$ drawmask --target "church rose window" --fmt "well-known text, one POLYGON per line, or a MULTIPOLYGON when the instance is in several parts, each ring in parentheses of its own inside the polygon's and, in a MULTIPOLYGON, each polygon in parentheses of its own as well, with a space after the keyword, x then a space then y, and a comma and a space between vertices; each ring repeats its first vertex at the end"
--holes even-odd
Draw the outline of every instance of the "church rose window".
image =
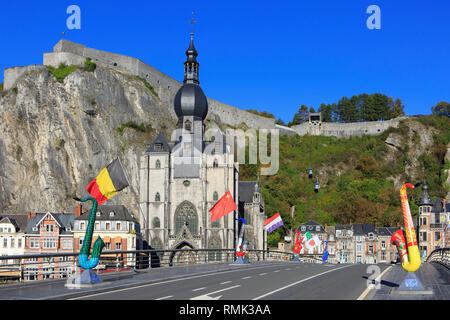
POLYGON ((186 202, 181 203, 176 210, 175 217, 175 233, 179 233, 186 222, 189 230, 193 235, 197 235, 198 217, 194 206, 190 202, 184 201, 186 202))

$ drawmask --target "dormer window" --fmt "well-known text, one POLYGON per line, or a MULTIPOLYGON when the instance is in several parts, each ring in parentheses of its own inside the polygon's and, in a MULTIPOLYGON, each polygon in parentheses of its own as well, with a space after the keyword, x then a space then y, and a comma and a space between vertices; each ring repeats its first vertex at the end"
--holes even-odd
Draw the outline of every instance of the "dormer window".
POLYGON ((109 214, 110 217, 114 217, 115 216, 115 212, 111 211, 109 214))
POLYGON ((99 210, 97 213, 96 211, 96 216, 99 217, 101 216, 101 212, 99 210))
POLYGON ((34 231, 38 231, 38 227, 33 227, 32 230, 34 231))
POLYGON ((162 149, 162 144, 160 143, 155 143, 154 147, 155 151, 161 151, 162 149))
POLYGON ((316 232, 320 232, 320 226, 316 226, 316 232))

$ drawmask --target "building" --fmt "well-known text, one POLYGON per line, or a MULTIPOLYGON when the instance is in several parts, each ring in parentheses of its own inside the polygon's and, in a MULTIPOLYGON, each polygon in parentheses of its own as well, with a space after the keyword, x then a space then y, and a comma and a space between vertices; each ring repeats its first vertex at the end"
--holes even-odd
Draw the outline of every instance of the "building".
POLYGON ((354 251, 353 232, 352 225, 335 225, 336 239, 336 261, 339 263, 355 263, 354 257, 355 257, 354 251))
MULTIPOLYGON (((23 255, 25 250, 25 232, 27 224, 27 214, 12 214, 8 215, 4 214, 0 216, 0 256, 23 255)), ((6 259, 4 260, 0 260, 0 279, 9 278, 7 279, 15 278, 20 276, 20 263, 19 259, 6 259)))
POLYGON ((239 165, 234 160, 234 154, 230 145, 221 131, 216 129, 212 137, 205 138, 205 119, 208 113, 208 100, 199 85, 199 64, 196 59, 198 55, 191 35, 190 45, 186 52, 183 86, 177 91, 173 101, 175 113, 178 119, 177 129, 170 143, 161 132, 149 146, 139 164, 140 176, 140 217, 143 239, 151 248, 171 249, 194 248, 234 248, 238 226, 236 219, 244 216, 246 220, 246 236, 249 241, 249 248, 262 249, 266 246, 263 242, 264 203, 257 182, 244 183, 239 181, 239 165), (239 209, 211 223, 209 210, 229 190, 239 209))
POLYGON ((303 245, 301 252, 301 254, 312 255, 317 258, 321 259, 323 254, 324 243, 327 239, 327 233, 325 230, 324 226, 312 220, 310 220, 300 225, 297 229, 300 233, 300 238, 305 236, 308 231, 312 237, 317 236, 322 243, 321 245, 316 247, 312 250, 308 249, 303 245))
POLYGON ((367 263, 372 264, 377 263, 377 242, 378 242, 375 228, 375 224, 352 224, 353 234, 353 240, 355 247, 355 252, 354 263, 367 263))
MULTIPOLYGON (((66 213, 33 213, 29 212, 27 216, 27 226, 25 232, 25 249, 24 254, 60 253, 65 252, 73 252, 73 236, 72 231, 74 218, 74 214, 66 213)), ((40 280, 52 278, 59 278, 66 277, 72 270, 74 264, 73 257, 68 256, 66 257, 44 258, 32 258, 26 259, 26 265, 24 273, 25 280, 40 280)))
MULTIPOLYGON (((125 251, 136 250, 139 242, 140 227, 134 215, 130 213, 124 205, 100 205, 97 210, 91 247, 99 235, 105 244, 103 251, 125 251)), ((83 213, 81 204, 75 210, 75 216, 73 226, 73 248, 75 252, 79 252, 83 244, 85 234, 88 227, 88 222, 90 214, 90 210, 83 213)), ((106 267, 106 264, 110 264, 111 266, 132 267, 136 265, 135 254, 121 254, 118 261, 116 261, 117 256, 115 254, 109 255, 102 255, 102 259, 99 264, 99 268, 106 267)))
POLYGON ((398 250, 395 246, 390 243, 391 236, 400 228, 390 227, 378 227, 377 230, 378 242, 377 261, 380 263, 390 263, 398 261, 398 250))
POLYGON ((428 193, 428 186, 425 181, 422 186, 422 193, 418 203, 419 209, 419 215, 416 221, 416 231, 418 239, 418 243, 420 252, 423 257, 428 257, 430 253, 438 247, 442 247, 444 245, 448 246, 450 243, 450 233, 445 229, 445 225, 448 224, 450 212, 450 204, 437 198, 432 201, 428 193), (445 230, 447 231, 445 239, 440 240, 443 235, 445 230))
POLYGON ((336 246, 337 248, 336 235, 336 227, 334 226, 327 226, 325 223, 325 231, 327 235, 326 237, 327 245, 327 250, 329 254, 327 261, 329 263, 337 263, 336 246))

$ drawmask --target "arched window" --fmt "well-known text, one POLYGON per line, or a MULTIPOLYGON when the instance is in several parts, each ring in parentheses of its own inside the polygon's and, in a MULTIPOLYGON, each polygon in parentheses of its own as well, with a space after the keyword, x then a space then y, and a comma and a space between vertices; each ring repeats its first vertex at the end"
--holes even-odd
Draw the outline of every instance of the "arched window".
POLYGON ((216 159, 214 159, 213 166, 213 168, 218 168, 218 160, 216 159))
POLYGON ((153 228, 160 228, 160 219, 157 217, 156 216, 153 220, 153 224, 152 222, 153 228))
POLYGON ((192 124, 191 121, 187 120, 185 122, 185 130, 190 131, 191 131, 192 124))
POLYGON ((177 234, 182 228, 186 223, 189 230, 193 235, 197 235, 198 233, 197 229, 198 225, 198 217, 194 205, 187 201, 185 201, 180 204, 176 210, 175 215, 175 233, 177 234))
POLYGON ((215 191, 214 190, 213 197, 213 201, 217 201, 218 199, 218 193, 215 191))
POLYGON ((155 195, 155 202, 159 202, 160 200, 160 195, 158 191, 155 195))
POLYGON ((160 160, 156 160, 156 162, 155 166, 157 169, 161 168, 161 165, 160 160))

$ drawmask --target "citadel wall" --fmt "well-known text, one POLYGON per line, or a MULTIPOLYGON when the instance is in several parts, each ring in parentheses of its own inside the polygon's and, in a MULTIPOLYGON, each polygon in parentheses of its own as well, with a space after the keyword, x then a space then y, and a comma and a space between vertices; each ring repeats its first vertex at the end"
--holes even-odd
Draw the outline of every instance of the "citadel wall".
MULTIPOLYGON (((68 65, 83 65, 86 58, 91 58, 93 62, 100 66, 134 76, 138 76, 148 81, 154 88, 158 95, 161 102, 168 106, 172 106, 175 94, 183 84, 145 63, 135 58, 119 54, 111 53, 89 48, 84 45, 61 39, 54 47, 52 52, 44 53, 43 58, 44 66, 36 65, 8 68, 4 69, 4 91, 12 88, 18 79, 26 73, 32 70, 38 70, 47 66, 57 67, 62 61, 68 65)), ((275 119, 262 117, 207 97, 209 106, 208 119, 219 121, 234 127, 238 127, 244 122, 249 128, 260 129, 279 129, 281 134, 293 134, 306 135, 304 134, 344 137, 368 135, 375 135, 380 133, 392 126, 397 127, 402 117, 381 122, 376 121, 355 123, 329 123, 323 122, 319 124, 304 123, 290 128, 276 124, 275 119)), ((172 116, 176 118, 175 113, 171 112, 172 116)))

